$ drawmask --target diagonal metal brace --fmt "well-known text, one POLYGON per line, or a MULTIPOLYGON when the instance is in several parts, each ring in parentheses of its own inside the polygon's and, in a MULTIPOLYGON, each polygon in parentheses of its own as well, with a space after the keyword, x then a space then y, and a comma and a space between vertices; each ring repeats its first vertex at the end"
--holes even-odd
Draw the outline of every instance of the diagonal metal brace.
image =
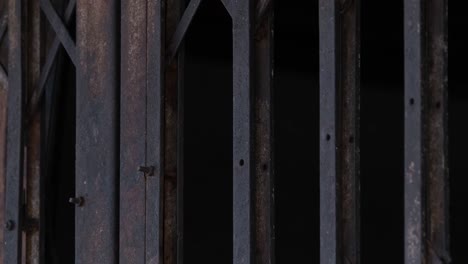
POLYGON ((61 19, 57 14, 54 8, 49 0, 41 0, 41 6, 42 10, 48 19, 50 23, 56 34, 62 43, 70 58, 74 65, 77 65, 76 47, 74 42, 70 36, 67 29, 64 25, 61 19))
MULTIPOLYGON (((47 57, 40 75, 39 84, 33 93, 29 101, 28 117, 31 117, 36 111, 39 104, 44 93, 46 83, 48 79, 58 53, 61 44, 60 40, 58 36, 56 36, 49 50, 49 53, 47 57)), ((70 0, 66 8, 64 17, 67 24, 71 21, 72 15, 76 8, 76 0, 70 0)))
POLYGON ((172 61, 177 53, 180 46, 195 15, 202 1, 203 0, 191 0, 182 17, 180 21, 174 34, 171 39, 168 50, 168 64, 172 61))

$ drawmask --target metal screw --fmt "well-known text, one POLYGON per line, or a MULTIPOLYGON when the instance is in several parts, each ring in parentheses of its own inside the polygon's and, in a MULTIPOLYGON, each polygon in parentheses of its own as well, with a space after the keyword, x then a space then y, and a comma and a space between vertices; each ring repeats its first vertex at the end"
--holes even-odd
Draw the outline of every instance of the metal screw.
POLYGON ((154 175, 154 170, 155 170, 154 166, 139 166, 138 169, 139 172, 143 172, 145 175, 152 176, 154 175))
POLYGON ((5 227, 8 231, 12 231, 13 230, 15 226, 14 221, 10 220, 9 220, 5 223, 5 227))
POLYGON ((75 198, 70 198, 69 201, 70 203, 75 204, 75 205, 80 207, 81 206, 83 205, 84 201, 83 197, 73 197, 75 198))

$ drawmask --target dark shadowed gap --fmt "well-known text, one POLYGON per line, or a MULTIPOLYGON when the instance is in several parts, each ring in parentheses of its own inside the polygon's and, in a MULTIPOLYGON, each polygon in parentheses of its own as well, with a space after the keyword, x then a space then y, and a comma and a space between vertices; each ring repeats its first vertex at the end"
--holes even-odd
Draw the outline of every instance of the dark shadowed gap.
POLYGON ((184 131, 185 139, 184 170, 185 174, 184 199, 184 263, 190 264, 207 263, 232 263, 232 150, 232 29, 231 20, 220 1, 205 1, 200 8, 190 29, 185 44, 186 50, 185 83, 185 127, 184 131))
POLYGON ((318 1, 297 1, 275 1, 275 70, 274 87, 275 123, 275 156, 276 184, 275 188, 276 210, 276 249, 277 263, 319 263, 319 139, 318 132, 319 112, 318 51, 318 1))
MULTIPOLYGON (((68 61, 62 64, 63 75, 55 76, 55 87, 49 86, 50 92, 45 93, 47 97, 46 101, 51 104, 51 114, 50 119, 43 120, 49 123, 49 130, 44 135, 43 151, 46 153, 42 162, 47 166, 43 169, 45 185, 43 185, 43 193, 45 200, 45 215, 46 219, 45 228, 45 255, 47 263, 74 263, 75 219, 75 206, 69 203, 69 198, 74 197, 75 191, 75 82, 74 67, 68 61)), ((64 61, 63 56, 61 61, 64 61)))
MULTIPOLYGON (((52 69, 45 90, 42 107, 41 156, 41 175, 41 194, 43 198, 42 204, 45 221, 42 234, 44 241, 43 246, 45 262, 53 264, 70 263, 75 262, 75 205, 69 203, 69 199, 75 195, 75 149, 76 113, 75 109, 76 87, 75 68, 64 49, 59 47, 55 65, 52 69)), ((48 55, 50 45, 55 37, 55 33, 51 28, 49 23, 42 19, 43 40, 45 44, 43 52, 48 55)), ((57 0, 51 2, 60 14, 64 13, 68 1, 61 1, 57 0)), ((68 27, 71 37, 75 39, 75 14, 73 14, 68 27)))
POLYGON ((361 112, 361 209, 362 263, 377 263, 386 264, 403 263, 404 202, 404 173, 403 169, 404 153, 404 113, 403 96, 404 86, 403 51, 403 1, 388 1, 384 3, 370 0, 361 0, 362 10, 361 16, 362 30, 361 65, 362 69, 361 112))
POLYGON ((468 185, 468 179, 467 174, 468 168, 468 164, 466 160, 466 150, 468 147, 468 127, 466 123, 468 110, 468 97, 466 67, 465 67, 468 56, 468 40, 466 37, 466 29, 468 25, 466 18, 466 10, 467 4, 463 1, 452 1, 449 5, 449 115, 449 157, 450 201, 450 226, 452 259, 454 263, 468 263, 468 255, 466 251, 466 238, 468 235, 468 210, 466 186, 468 185))

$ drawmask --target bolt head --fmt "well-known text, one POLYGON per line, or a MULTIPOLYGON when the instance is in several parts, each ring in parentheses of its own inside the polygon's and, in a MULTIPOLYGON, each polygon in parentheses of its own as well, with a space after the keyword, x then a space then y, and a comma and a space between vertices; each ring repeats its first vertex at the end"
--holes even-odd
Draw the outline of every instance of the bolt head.
POLYGON ((14 221, 10 220, 8 220, 5 224, 5 226, 6 230, 11 231, 15 228, 15 226, 14 221))
POLYGON ((69 201, 70 203, 75 204, 75 205, 80 207, 81 206, 83 205, 84 201, 83 197, 72 197, 74 198, 70 198, 69 201))

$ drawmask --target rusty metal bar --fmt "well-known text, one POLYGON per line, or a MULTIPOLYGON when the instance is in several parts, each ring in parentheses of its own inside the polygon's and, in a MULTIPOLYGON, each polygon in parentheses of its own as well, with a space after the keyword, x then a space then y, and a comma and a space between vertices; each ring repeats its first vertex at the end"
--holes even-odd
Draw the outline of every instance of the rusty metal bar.
POLYGON ((255 171, 253 150, 254 146, 253 142, 255 137, 253 124, 254 120, 253 80, 254 62, 253 52, 254 46, 254 1, 250 0, 238 1, 232 3, 233 35, 233 264, 243 264, 254 263, 255 259, 254 235, 254 186, 255 182, 254 175, 255 171))
POLYGON ((43 11, 50 23, 50 24, 56 33, 66 51, 74 65, 77 65, 76 47, 74 42, 70 36, 63 22, 56 12, 49 0, 41 0, 40 2, 42 11, 43 11))
MULTIPOLYGON (((164 105, 165 63, 164 53, 165 43, 165 10, 166 6, 164 1, 150 0, 147 4, 147 24, 146 28, 147 34, 146 68, 147 80, 146 92, 147 96, 146 104, 147 118, 146 122, 147 126, 147 138, 146 159, 147 165, 155 167, 155 171, 154 176, 147 178, 146 187, 147 196, 146 207, 146 263, 170 263, 163 260, 163 237, 167 231, 163 227, 163 185, 165 180, 164 145, 164 105)), ((164 244, 164 248, 168 247, 164 244)))
POLYGON ((8 7, 9 12, 8 19, 9 28, 8 32, 9 46, 9 60, 8 67, 9 77, 8 82, 9 82, 7 114, 7 139, 6 148, 8 153, 6 163, 5 215, 5 226, 6 230, 4 238, 4 263, 20 264, 22 260, 22 229, 23 179, 24 160, 23 137, 24 129, 23 125, 24 91, 24 85, 23 62, 24 53, 22 37, 23 29, 23 5, 22 0, 8 0, 8 7))
MULTIPOLYGON (((147 121, 147 31, 147 0, 121 0, 121 73, 120 122, 120 226, 120 240, 119 263, 123 264, 146 263, 146 196, 146 177, 150 176, 138 170, 139 166, 149 166, 146 161, 147 121)), ((158 204, 150 210, 158 210, 158 204)), ((158 222, 149 224, 158 225, 158 222)))
POLYGON ((359 130, 360 108, 360 67, 359 63, 360 43, 360 0, 345 0, 342 4, 340 10, 341 19, 340 34, 341 41, 340 46, 341 59, 340 80, 341 127, 339 147, 341 147, 340 162, 341 169, 340 173, 341 183, 340 189, 341 195, 340 213, 341 215, 340 219, 342 226, 342 233, 340 239, 342 242, 343 263, 360 263, 360 174, 360 134, 359 130))
POLYGON ((22 260, 22 249, 23 201, 23 169, 24 149, 23 130, 24 126, 23 117, 24 95, 24 74, 22 69, 23 65, 24 50, 22 36, 24 28, 22 19, 24 10, 22 1, 8 1, 9 15, 9 22, 10 28, 8 36, 9 40, 9 61, 8 68, 11 73, 8 79, 9 86, 7 108, 7 132, 6 153, 8 153, 6 163, 5 210, 5 231, 4 239, 5 246, 4 259, 5 263, 20 263, 22 260))
MULTIPOLYGON (((5 172, 6 142, 6 131, 7 109, 7 82, 0 82, 0 223, 5 223, 5 172)), ((4 239, 5 230, 3 227, 0 231, 0 242, 3 243, 4 239)), ((3 260, 4 252, 3 248, 0 252, 0 263, 5 263, 3 260)))
MULTIPOLYGON (((42 235, 43 230, 40 230, 40 222, 44 220, 41 216, 41 200, 43 196, 41 192, 41 169, 42 164, 41 155, 41 148, 42 130, 41 126, 42 120, 40 113, 35 113, 27 123, 27 141, 25 138, 26 153, 25 192, 24 230, 26 238, 25 243, 25 253, 26 264, 39 263, 44 263, 44 251, 40 251, 43 244, 42 235)), ((28 1, 26 5, 27 7, 26 26, 28 30, 25 33, 27 41, 25 44, 26 51, 25 84, 28 98, 31 96, 39 79, 40 71, 41 49, 41 31, 40 27, 41 23, 41 13, 38 1, 28 1)))
POLYGON ((360 263, 359 248, 359 127, 359 22, 358 17, 359 1, 330 1, 320 0, 319 5, 320 51, 320 255, 321 263, 360 263))
POLYGON ((447 1, 441 0, 424 1, 420 0, 406 0, 404 4, 405 46, 405 263, 409 264, 432 263, 450 263, 449 247, 448 194, 447 146, 448 142, 447 134, 447 1))
POLYGON ((118 51, 118 1, 114 0, 104 1, 82 0, 77 2, 77 48, 78 62, 77 67, 76 116, 76 198, 82 198, 83 204, 78 203, 75 213, 75 263, 85 264, 98 263, 117 263, 119 250, 118 235, 118 167, 119 161, 118 130, 118 93, 119 89, 118 78, 119 61, 117 57, 118 51))
POLYGON ((450 252, 449 223, 449 184, 448 157, 448 91, 447 83, 448 67, 448 48, 447 44, 448 30, 448 21, 447 0, 432 0, 428 2, 426 10, 427 22, 427 44, 428 52, 426 52, 428 61, 428 92, 426 105, 427 111, 427 131, 428 135, 425 143, 427 147, 427 160, 426 164, 428 173, 428 194, 427 199, 428 205, 427 222, 428 264, 442 264, 451 262, 450 252))
POLYGON ((424 216, 425 192, 423 174, 423 116, 424 68, 423 62, 424 47, 423 0, 404 0, 404 31, 405 53, 404 68, 405 66, 405 130, 405 196, 405 233, 404 231, 405 243, 404 258, 406 264, 420 264, 425 263, 426 246, 425 245, 425 214, 424 216))
POLYGON ((336 150, 339 138, 337 134, 340 131, 336 106, 338 105, 337 96, 339 85, 339 46, 337 30, 339 29, 339 22, 337 1, 319 0, 320 58, 320 264, 330 264, 341 263, 339 259, 339 216, 339 190, 337 189, 339 182, 339 172, 338 167, 339 163, 336 150))
POLYGON ((424 239, 424 205, 425 201, 424 193, 425 191, 422 173, 423 167, 423 161, 422 116, 423 84, 422 57, 423 53, 422 42, 422 1, 407 1, 405 3, 405 263, 410 264, 424 263, 425 250, 424 239))
MULTIPOLYGON (((256 263, 264 263, 275 264, 275 250, 274 209, 274 175, 273 144, 274 140, 273 129, 273 72, 274 68, 273 61, 273 10, 271 9, 267 16, 259 20, 258 16, 256 20, 255 45, 255 108, 255 208, 255 241, 256 263)), ((257 1, 256 6, 257 15, 264 8, 266 1, 257 1)))

